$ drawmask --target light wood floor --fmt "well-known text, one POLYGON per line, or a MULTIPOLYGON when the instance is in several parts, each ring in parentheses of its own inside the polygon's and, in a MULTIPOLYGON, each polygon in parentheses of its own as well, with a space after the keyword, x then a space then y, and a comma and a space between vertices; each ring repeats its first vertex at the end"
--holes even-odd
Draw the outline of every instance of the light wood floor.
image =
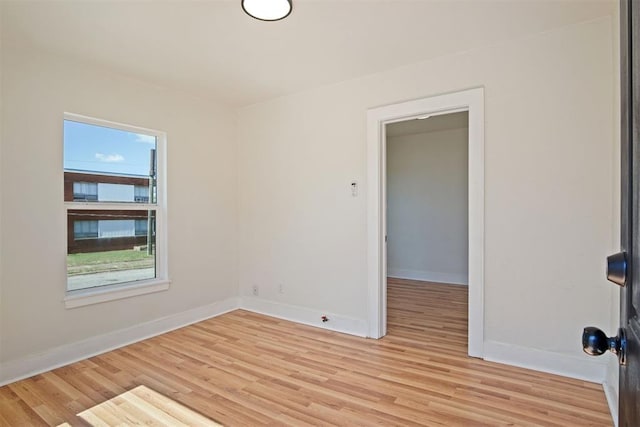
POLYGON ((183 417, 184 423, 195 425, 201 415, 227 426, 288 425, 379 425, 392 426, 437 425, 479 426, 519 425, 561 426, 612 425, 601 386, 589 383, 468 358, 466 354, 466 287, 394 280, 389 283, 388 336, 380 340, 364 339, 288 322, 240 310, 64 367, 0 388, 0 424, 10 426, 37 425, 83 425, 151 423, 173 425, 165 416, 183 417))

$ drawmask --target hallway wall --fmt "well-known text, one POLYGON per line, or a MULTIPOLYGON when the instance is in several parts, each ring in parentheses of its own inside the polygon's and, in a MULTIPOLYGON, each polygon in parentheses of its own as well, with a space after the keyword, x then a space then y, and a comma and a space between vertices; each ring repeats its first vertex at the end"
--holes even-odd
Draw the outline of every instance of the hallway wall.
MULTIPOLYGON (((387 226, 388 276, 401 278, 468 285, 468 128, 462 128, 387 137, 387 226)), ((388 126, 403 126, 401 121, 388 126)), ((436 116, 426 120, 437 120, 436 116)))

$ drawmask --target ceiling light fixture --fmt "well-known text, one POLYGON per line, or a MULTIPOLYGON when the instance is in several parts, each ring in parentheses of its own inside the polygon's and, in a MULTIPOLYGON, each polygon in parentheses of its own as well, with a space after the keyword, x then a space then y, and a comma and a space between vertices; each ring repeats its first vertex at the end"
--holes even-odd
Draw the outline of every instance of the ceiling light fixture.
POLYGON ((244 11, 250 16, 256 19, 264 21, 275 21, 283 19, 291 13, 292 9, 292 0, 241 0, 241 4, 244 11))

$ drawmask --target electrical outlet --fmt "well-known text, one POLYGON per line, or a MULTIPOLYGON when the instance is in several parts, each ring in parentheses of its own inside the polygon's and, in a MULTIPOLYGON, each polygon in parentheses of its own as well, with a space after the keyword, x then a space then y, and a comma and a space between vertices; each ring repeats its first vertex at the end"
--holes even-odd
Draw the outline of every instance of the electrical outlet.
POLYGON ((259 294, 259 289, 258 285, 253 285, 252 290, 253 297, 254 296, 258 296, 259 294))
POLYGON ((284 286, 282 283, 280 284, 279 285, 278 291, 280 294, 284 294, 284 286))

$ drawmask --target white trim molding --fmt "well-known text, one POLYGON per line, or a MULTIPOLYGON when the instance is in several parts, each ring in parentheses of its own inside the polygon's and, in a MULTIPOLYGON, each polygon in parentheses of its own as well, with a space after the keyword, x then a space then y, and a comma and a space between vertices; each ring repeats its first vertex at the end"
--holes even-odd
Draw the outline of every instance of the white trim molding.
POLYGON ((240 308, 253 312, 277 318, 320 328, 342 333, 363 337, 367 337, 367 325, 364 320, 347 317, 324 311, 317 310, 253 297, 242 297, 240 303, 240 308), (328 320, 324 323, 321 316, 326 316, 328 320))
POLYGON ((459 273, 449 273, 443 272, 425 271, 406 269, 393 269, 389 268, 387 272, 387 277, 393 278, 424 281, 429 282, 463 285, 468 285, 468 278, 467 274, 459 273))
POLYGON ((613 357, 609 357, 607 361, 606 377, 603 383, 603 387, 605 395, 615 427, 618 427, 619 415, 619 371, 620 367, 617 358, 613 357))
POLYGON ((51 349, 39 354, 34 355, 0 364, 0 386, 10 383, 109 351, 149 338, 207 319, 218 316, 237 309, 239 305, 238 297, 228 299, 130 327, 51 349))
POLYGON ((75 291, 69 291, 64 298, 65 308, 69 309, 78 307, 137 296, 168 290, 170 285, 170 281, 153 279, 148 281, 132 282, 117 285, 104 289, 101 287, 83 289, 75 291))
POLYGON ((551 352, 492 341, 485 341, 484 346, 484 360, 549 373, 566 377, 602 384, 605 380, 606 364, 599 360, 591 358, 585 355, 575 356, 551 352))
POLYGON ((385 124, 413 119, 423 115, 437 115, 468 110, 469 139, 468 146, 469 238, 468 242, 469 256, 468 275, 469 297, 469 318, 468 355, 483 358, 484 327, 484 88, 474 88, 453 93, 439 95, 370 109, 367 113, 367 158, 368 180, 367 231, 368 239, 367 270, 368 304, 368 337, 379 338, 386 334, 386 281, 387 275, 385 238, 386 234, 386 145, 385 124))
POLYGON ((603 384, 603 388, 606 400, 611 414, 614 427, 618 427, 619 423, 619 412, 618 408, 619 404, 619 399, 617 391, 615 385, 610 384, 607 380, 603 384))

